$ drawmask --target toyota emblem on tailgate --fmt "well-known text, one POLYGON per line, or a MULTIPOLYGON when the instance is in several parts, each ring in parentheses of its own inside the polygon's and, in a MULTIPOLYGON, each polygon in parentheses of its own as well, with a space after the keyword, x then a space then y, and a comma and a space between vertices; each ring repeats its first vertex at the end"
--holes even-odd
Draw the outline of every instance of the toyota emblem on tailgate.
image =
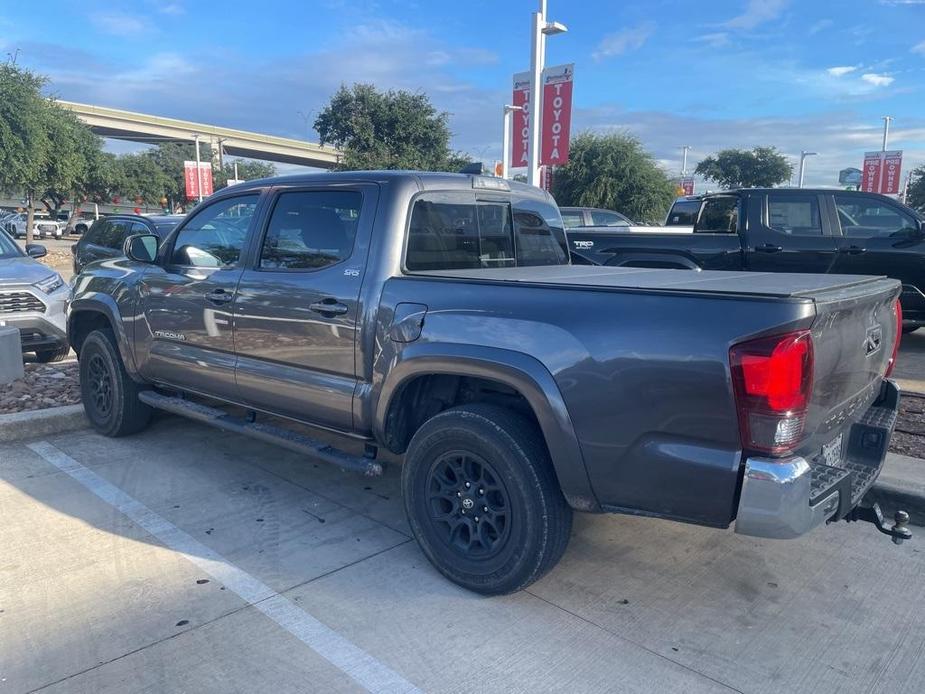
POLYGON ((880 348, 882 343, 882 329, 879 325, 874 327, 868 328, 865 340, 865 350, 866 356, 870 356, 877 352, 880 348))

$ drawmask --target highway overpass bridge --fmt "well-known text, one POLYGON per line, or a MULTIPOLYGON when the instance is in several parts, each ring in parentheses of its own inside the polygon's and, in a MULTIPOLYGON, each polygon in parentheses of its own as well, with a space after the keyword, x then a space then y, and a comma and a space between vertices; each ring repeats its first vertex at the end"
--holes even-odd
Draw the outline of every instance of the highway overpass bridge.
POLYGON ((335 148, 305 141, 139 113, 124 110, 58 100, 58 104, 72 111, 97 134, 104 137, 153 144, 169 141, 190 142, 200 141, 209 143, 217 157, 226 154, 276 162, 322 168, 332 168, 339 162, 340 151, 335 148))

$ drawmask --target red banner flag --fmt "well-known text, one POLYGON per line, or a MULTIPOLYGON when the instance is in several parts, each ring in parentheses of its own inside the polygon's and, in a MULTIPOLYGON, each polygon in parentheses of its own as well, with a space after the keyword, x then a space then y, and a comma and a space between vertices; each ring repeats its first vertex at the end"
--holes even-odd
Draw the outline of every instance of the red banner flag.
POLYGON ((512 105, 522 107, 521 111, 514 112, 513 117, 512 150, 511 167, 524 167, 528 165, 529 116, 530 100, 530 72, 515 74, 513 78, 513 90, 512 105))
POLYGON ((543 96, 541 164, 546 166, 555 165, 565 165, 568 161, 573 78, 574 64, 550 67, 543 71, 543 80, 544 89, 543 96))
POLYGON ((883 161, 881 165, 881 183, 880 190, 881 194, 894 195, 900 192, 901 167, 902 163, 902 150, 883 152, 883 161))
POLYGON ((881 156, 882 152, 866 152, 862 169, 863 173, 861 191, 876 193, 880 191, 881 166, 882 162, 881 156))
POLYGON ((695 182, 693 177, 686 177, 681 179, 681 183, 680 186, 685 196, 690 196, 694 194, 694 188, 695 182))
POLYGON ((184 161, 184 177, 187 200, 199 199, 200 195, 200 186, 202 197, 209 197, 213 192, 213 186, 211 162, 200 162, 197 176, 197 162, 193 161, 184 161))

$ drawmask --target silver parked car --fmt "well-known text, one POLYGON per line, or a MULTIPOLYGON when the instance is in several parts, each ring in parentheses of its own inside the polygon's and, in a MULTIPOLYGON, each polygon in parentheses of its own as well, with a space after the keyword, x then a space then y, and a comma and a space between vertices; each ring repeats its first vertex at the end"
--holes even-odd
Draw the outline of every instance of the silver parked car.
POLYGON ((34 352, 38 361, 43 362, 57 361, 67 355, 69 349, 66 333, 66 311, 70 290, 60 274, 34 259, 46 255, 46 248, 37 244, 28 244, 25 254, 7 234, 1 233, 0 238, 0 325, 17 327, 21 332, 22 352, 34 352))

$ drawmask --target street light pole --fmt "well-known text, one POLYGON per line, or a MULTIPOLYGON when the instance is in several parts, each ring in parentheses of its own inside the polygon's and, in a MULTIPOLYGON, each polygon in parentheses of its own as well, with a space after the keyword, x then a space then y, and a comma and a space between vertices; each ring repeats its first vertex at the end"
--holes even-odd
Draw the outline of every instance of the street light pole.
POLYGON ((513 120, 513 114, 523 110, 521 106, 505 105, 503 109, 502 166, 502 172, 501 177, 505 179, 509 178, 510 166, 510 158, 511 154, 510 141, 512 132, 513 120))
POLYGON ((888 144, 889 130, 890 123, 893 119, 893 117, 888 115, 882 117, 884 124, 883 136, 882 145, 882 151, 886 152, 888 144))
POLYGON ((691 148, 691 146, 686 145, 681 147, 683 154, 682 169, 681 173, 684 178, 687 174, 687 167, 688 153, 691 148))
POLYGON ((547 5, 546 0, 539 0, 538 11, 532 14, 531 45, 531 81, 529 107, 528 157, 527 178, 531 185, 540 185, 540 146, 541 140, 540 127, 543 103, 543 94, 542 75, 545 64, 545 36, 567 32, 567 28, 562 23, 546 21, 547 5))
POLYGON ((813 156, 819 154, 816 152, 807 151, 803 150, 805 151, 801 151, 798 186, 801 190, 804 185, 805 159, 809 156, 813 156))

